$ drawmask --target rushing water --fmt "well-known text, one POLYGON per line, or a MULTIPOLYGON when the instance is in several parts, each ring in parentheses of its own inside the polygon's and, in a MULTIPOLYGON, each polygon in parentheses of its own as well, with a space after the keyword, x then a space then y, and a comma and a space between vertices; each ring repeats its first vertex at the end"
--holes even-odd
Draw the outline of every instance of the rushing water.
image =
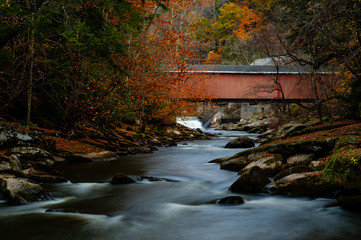
POLYGON ((131 155, 122 157, 116 160, 100 162, 63 164, 59 167, 72 182, 45 186, 46 190, 51 192, 55 199, 51 201, 34 203, 23 206, 8 206, 4 203, 0 203, 0 239, 61 239, 72 240, 76 239, 147 240, 184 240, 188 239, 209 240, 250 240, 265 239, 269 240, 338 239, 361 239, 361 216, 334 206, 335 200, 328 199, 293 198, 278 196, 238 194, 246 199, 244 205, 221 206, 214 203, 217 199, 235 194, 228 191, 228 187, 238 178, 236 173, 219 169, 219 165, 206 163, 213 159, 233 155, 241 149, 226 149, 222 147, 234 136, 247 133, 233 132, 220 132, 223 134, 210 141, 197 141, 181 143, 176 147, 162 148, 152 154, 131 155), (110 185, 109 181, 113 174, 121 171, 136 178, 140 176, 152 176, 168 180, 152 182, 145 180, 130 185, 110 185))

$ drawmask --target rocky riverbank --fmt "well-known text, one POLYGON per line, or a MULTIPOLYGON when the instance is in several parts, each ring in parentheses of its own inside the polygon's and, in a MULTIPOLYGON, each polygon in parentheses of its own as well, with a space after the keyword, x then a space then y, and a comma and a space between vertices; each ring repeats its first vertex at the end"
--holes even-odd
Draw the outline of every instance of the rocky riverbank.
POLYGON ((116 158, 121 155, 144 153, 149 153, 157 149, 158 146, 175 146, 180 141, 202 139, 207 139, 207 136, 199 130, 193 130, 177 124, 172 125, 152 126, 148 128, 146 132, 141 133, 133 131, 130 126, 127 130, 115 127, 112 129, 98 129, 93 126, 88 125, 65 133, 58 130, 35 127, 31 127, 27 129, 16 123, 10 122, 0 122, 0 200, 5 200, 11 204, 25 204, 29 202, 52 199, 52 196, 44 191, 41 185, 43 183, 57 183, 66 181, 68 180, 63 178, 61 173, 55 170, 55 167, 58 162, 69 161, 83 161, 81 162, 107 160, 116 158))
POLYGON ((244 130, 258 129, 259 133, 264 132, 260 136, 261 146, 224 158, 211 161, 219 163, 221 169, 237 171, 240 176, 229 188, 232 192, 249 193, 264 193, 295 196, 319 196, 336 197, 340 205, 354 209, 360 209, 361 201, 361 122, 349 120, 323 124, 285 124, 278 130, 268 128, 275 121, 271 119, 266 119, 253 123, 223 126, 225 128, 244 130))

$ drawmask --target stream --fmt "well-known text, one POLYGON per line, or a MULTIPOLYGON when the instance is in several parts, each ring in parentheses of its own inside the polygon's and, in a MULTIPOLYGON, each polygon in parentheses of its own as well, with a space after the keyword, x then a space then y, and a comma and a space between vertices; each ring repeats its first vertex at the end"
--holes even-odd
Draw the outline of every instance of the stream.
MULTIPOLYGON (((210 140, 183 142, 174 147, 161 148, 155 153, 123 156, 116 160, 85 163, 68 163, 57 166, 70 181, 66 183, 45 185, 44 189, 53 195, 54 200, 34 203, 22 206, 10 206, 0 201, 0 239, 53 240, 57 239, 114 240, 184 240, 188 239, 207 240, 253 240, 264 239, 269 240, 338 239, 361 239, 361 215, 347 211, 335 205, 335 199, 319 198, 295 198, 262 194, 236 194, 228 191, 228 187, 238 178, 237 173, 220 169, 218 164, 207 163, 211 160, 232 155, 245 149, 224 149, 225 144, 236 136, 246 135, 256 139, 256 135, 239 132, 216 131, 217 136, 210 140), (119 172, 124 173, 138 180, 137 183, 125 185, 113 185, 109 183, 113 175, 119 172), (246 203, 241 205, 217 205, 216 200, 228 196, 242 196, 246 203), (140 176, 151 176, 163 181, 141 180, 140 176)), ((199 127, 197 121, 190 121, 193 127, 199 127)))

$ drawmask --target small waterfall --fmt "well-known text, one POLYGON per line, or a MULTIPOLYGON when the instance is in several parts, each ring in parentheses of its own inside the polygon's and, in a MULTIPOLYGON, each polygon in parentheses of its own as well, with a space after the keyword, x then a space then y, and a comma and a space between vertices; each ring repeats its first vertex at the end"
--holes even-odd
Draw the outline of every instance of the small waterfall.
POLYGON ((203 123, 196 117, 186 117, 182 118, 178 118, 176 119, 179 124, 186 126, 193 129, 202 128, 203 128, 203 123))

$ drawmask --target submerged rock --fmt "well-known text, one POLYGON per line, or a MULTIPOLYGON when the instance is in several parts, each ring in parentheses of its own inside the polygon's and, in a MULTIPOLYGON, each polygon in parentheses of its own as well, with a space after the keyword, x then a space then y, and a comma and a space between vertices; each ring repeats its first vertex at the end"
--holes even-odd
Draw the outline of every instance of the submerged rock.
POLYGON ((137 182, 130 177, 124 174, 120 173, 116 173, 113 177, 111 181, 111 184, 115 185, 116 184, 127 184, 133 183, 137 182))
POLYGON ((217 200, 216 203, 220 205, 237 205, 242 204, 244 203, 244 199, 240 196, 227 196, 229 197, 222 198, 217 200))
POLYGON ((254 140, 246 136, 242 136, 232 140, 226 144, 225 148, 250 148, 255 146, 254 140))

